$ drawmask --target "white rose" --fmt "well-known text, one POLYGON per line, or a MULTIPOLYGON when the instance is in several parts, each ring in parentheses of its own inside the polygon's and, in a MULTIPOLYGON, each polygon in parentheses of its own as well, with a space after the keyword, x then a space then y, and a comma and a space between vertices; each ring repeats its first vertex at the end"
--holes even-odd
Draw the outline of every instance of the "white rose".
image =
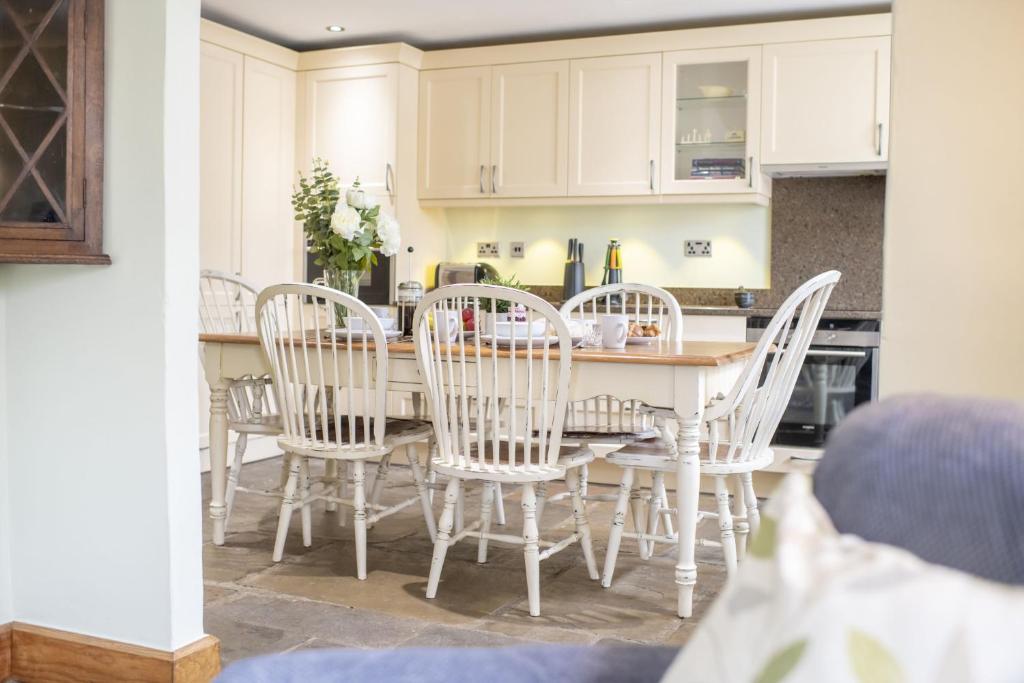
POLYGON ((339 203, 332 217, 331 222, 331 227, 332 231, 347 240, 353 240, 360 231, 361 225, 361 218, 359 212, 350 206, 339 203))
POLYGON ((379 205, 379 201, 376 196, 370 193, 363 192, 363 208, 368 210, 376 207, 379 205))
POLYGON ((381 241, 381 252, 386 256, 392 256, 398 253, 401 243, 400 225, 394 217, 386 214, 381 214, 378 218, 377 234, 381 241))

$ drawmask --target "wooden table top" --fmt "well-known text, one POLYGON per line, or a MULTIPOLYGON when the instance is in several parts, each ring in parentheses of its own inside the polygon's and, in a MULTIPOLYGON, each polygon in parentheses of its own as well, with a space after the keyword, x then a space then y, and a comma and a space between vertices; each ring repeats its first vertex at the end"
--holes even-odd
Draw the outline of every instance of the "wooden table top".
MULTIPOLYGON (((698 366, 713 367, 726 365, 743 360, 751 356, 756 344, 751 342, 701 341, 674 342, 661 341, 648 345, 632 345, 622 349, 586 348, 576 348, 572 350, 572 359, 576 362, 605 362, 673 366, 698 366)), ((209 334, 202 333, 198 336, 200 342, 254 345, 260 344, 256 336, 244 335, 209 334)), ((403 340, 388 344, 388 353, 399 355, 415 355, 414 344, 410 341, 403 340)), ((550 356, 553 360, 559 357, 559 350, 556 346, 549 349, 550 356)), ((501 357, 509 357, 509 349, 499 349, 497 355, 501 357)), ((516 349, 516 357, 526 357, 526 349, 516 349)), ((490 345, 481 350, 481 354, 491 355, 492 351, 490 345)), ((534 348, 534 355, 538 356, 541 350, 534 348)), ((361 349, 361 343, 357 342, 353 346, 361 349)), ((467 343, 467 356, 472 346, 467 343)), ((369 344, 370 351, 375 347, 369 344)))

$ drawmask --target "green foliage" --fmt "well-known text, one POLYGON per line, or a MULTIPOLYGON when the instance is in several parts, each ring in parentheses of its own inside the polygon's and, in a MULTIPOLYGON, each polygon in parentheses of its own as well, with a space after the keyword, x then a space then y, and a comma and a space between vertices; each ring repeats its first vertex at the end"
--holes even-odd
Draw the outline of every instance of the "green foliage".
MULTIPOLYGON (((529 291, 529 288, 521 283, 518 279, 515 274, 505 278, 500 277, 482 279, 480 284, 501 286, 523 291, 529 291)), ((497 300, 495 307, 496 312, 501 313, 508 313, 510 306, 510 302, 506 300, 497 300)), ((492 306, 491 299, 487 298, 480 298, 480 310, 489 314, 492 310, 492 306)))
POLYGON ((775 653, 769 660, 762 671, 755 679, 755 683, 778 683, 788 676, 800 660, 807 645, 807 640, 803 639, 795 642, 775 653))

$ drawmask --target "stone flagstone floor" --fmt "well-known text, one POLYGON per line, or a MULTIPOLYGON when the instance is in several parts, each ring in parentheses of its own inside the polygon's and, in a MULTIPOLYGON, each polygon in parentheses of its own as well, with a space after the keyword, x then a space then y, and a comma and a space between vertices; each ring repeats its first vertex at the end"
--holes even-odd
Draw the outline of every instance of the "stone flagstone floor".
MULTIPOLYGON (((529 617, 521 547, 491 542, 488 564, 477 564, 476 539, 467 539, 449 549, 437 599, 428 601, 424 596, 432 549, 418 506, 408 508, 378 523, 368 534, 368 579, 356 580, 352 526, 339 527, 336 513, 325 513, 321 502, 313 510, 313 546, 303 549, 298 515, 293 521, 283 561, 276 564, 270 560, 279 509, 271 498, 238 494, 224 547, 213 546, 207 510, 209 478, 204 474, 204 564, 206 632, 220 638, 224 664, 247 656, 311 648, 381 648, 423 646, 499 646, 527 642, 684 644, 726 579, 719 549, 697 547, 698 578, 693 619, 682 621, 675 616, 674 548, 662 545, 650 561, 640 561, 635 542, 625 538, 610 590, 589 579, 577 544, 541 563, 541 617, 529 617)), ((612 503, 590 503, 588 507, 599 568, 603 565, 612 503)), ((280 478, 280 457, 244 466, 242 478, 245 485, 269 487, 280 478)), ((541 536, 547 540, 562 538, 572 526, 557 528, 572 512, 564 502, 550 503, 545 510, 541 536)), ((399 501, 415 494, 407 468, 393 467, 383 502, 399 501)), ((507 528, 493 527, 500 533, 521 534, 518 493, 506 490, 507 528)), ((468 485, 465 519, 473 520, 479 503, 479 485, 468 485)), ((718 535, 714 521, 703 523, 698 534, 709 538, 718 535)), ((711 510, 714 499, 704 496, 700 506, 711 510)), ((435 515, 440 513, 443 495, 435 495, 435 515)))

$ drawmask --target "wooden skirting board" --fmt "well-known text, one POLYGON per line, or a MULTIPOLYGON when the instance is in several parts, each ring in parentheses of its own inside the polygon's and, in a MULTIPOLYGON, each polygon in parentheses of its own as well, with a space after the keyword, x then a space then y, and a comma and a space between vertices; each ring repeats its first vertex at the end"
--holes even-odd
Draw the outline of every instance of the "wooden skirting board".
POLYGON ((150 683, 208 683, 220 672, 219 640, 212 636, 206 636, 191 644, 172 652, 143 647, 100 638, 15 622, 0 627, 0 681, 11 678, 24 683, 43 681, 55 683, 75 683, 83 681, 150 683))

